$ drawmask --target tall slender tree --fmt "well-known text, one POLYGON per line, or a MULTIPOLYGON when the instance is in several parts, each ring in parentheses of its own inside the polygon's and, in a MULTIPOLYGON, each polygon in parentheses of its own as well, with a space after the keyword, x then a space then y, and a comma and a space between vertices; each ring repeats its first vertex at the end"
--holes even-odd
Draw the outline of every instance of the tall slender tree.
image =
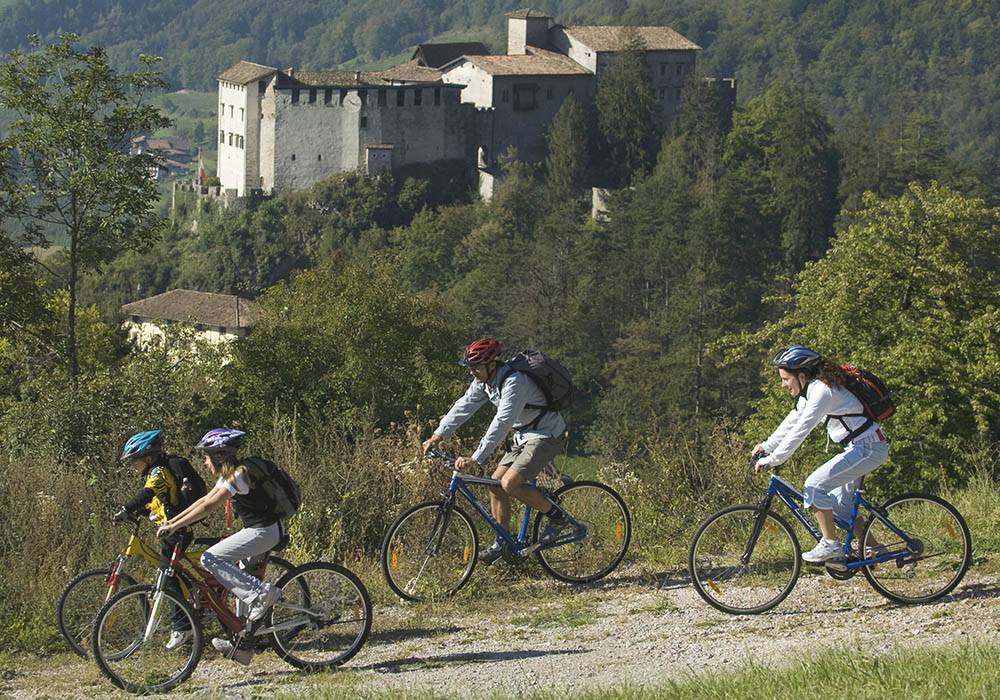
POLYGON ((114 72, 104 51, 98 47, 78 51, 74 34, 63 34, 55 44, 41 48, 37 37, 30 38, 31 51, 10 51, 0 69, 0 106, 16 115, 0 145, 0 151, 10 153, 6 163, 15 194, 7 204, 11 213, 21 220, 26 241, 46 247, 62 242, 69 255, 65 273, 57 276, 69 293, 65 348, 71 387, 76 390, 78 373, 76 326, 77 290, 81 274, 98 268, 124 249, 143 245, 157 235, 163 222, 154 215, 153 205, 157 198, 155 154, 131 155, 131 138, 170 124, 158 109, 141 101, 147 92, 165 85, 152 67, 159 59, 140 55, 144 70, 128 73, 114 72))

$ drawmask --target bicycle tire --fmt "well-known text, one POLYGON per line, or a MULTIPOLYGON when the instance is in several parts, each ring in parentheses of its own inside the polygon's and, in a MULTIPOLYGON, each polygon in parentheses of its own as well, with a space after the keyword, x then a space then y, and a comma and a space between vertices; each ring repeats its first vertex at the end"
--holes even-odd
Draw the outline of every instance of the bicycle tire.
POLYGON ((282 598, 271 608, 266 617, 268 627, 289 622, 302 615, 302 610, 286 607, 291 604, 312 609, 318 609, 331 616, 321 631, 317 620, 318 615, 309 616, 311 623, 271 633, 271 646, 280 657, 297 668, 309 671, 328 669, 341 665, 357 654, 369 636, 372 622, 372 605, 369 593, 360 578, 343 566, 327 562, 311 562, 295 568, 279 581, 278 585, 282 590, 282 598), (318 642, 334 647, 332 656, 317 657, 318 642), (358 628, 354 634, 338 633, 342 624, 358 628), (302 600, 296 599, 295 591, 302 591, 307 596, 302 600), (304 656, 307 649, 312 657, 304 656))
POLYGON ((753 551, 760 563, 751 570, 741 559, 754 528, 758 508, 752 505, 740 504, 723 509, 705 519, 699 526, 691 540, 688 555, 688 567, 692 582, 699 595, 714 608, 729 614, 758 614, 774 608, 790 594, 801 572, 801 549, 791 526, 778 514, 768 509, 753 551), (788 581, 782 584, 775 594, 760 602, 753 597, 760 586, 752 587, 762 578, 766 579, 785 570, 789 571, 788 581), (733 593, 728 600, 723 600, 723 588, 719 584, 727 581, 726 591, 733 593), (790 553, 784 551, 782 532, 789 542, 790 553), (742 573, 746 573, 744 585, 728 584, 744 577, 742 573), (721 567, 716 564, 719 560, 726 563, 721 567))
POLYGON ((117 687, 135 694, 149 694, 166 692, 186 680, 196 668, 202 654, 202 631, 199 617, 187 602, 166 591, 162 591, 163 598, 159 608, 149 600, 155 586, 148 584, 139 584, 120 591, 103 606, 95 618, 91 641, 91 653, 101 672, 117 687), (179 649, 168 651, 164 648, 162 633, 168 631, 170 626, 164 606, 177 605, 184 614, 193 633, 191 638, 179 649), (154 628, 161 634, 146 642, 142 641, 150 615, 165 615, 154 623, 154 628), (176 664, 180 664, 175 671, 165 670, 176 664), (146 653, 138 654, 143 649, 146 653))
POLYGON ((430 500, 412 506, 397 517, 390 527, 383 541, 380 558, 382 573, 391 589, 402 599, 417 602, 451 597, 468 582, 475 568, 478 551, 478 535, 470 517, 454 504, 447 510, 449 517, 445 525, 449 533, 457 533, 456 562, 444 559, 452 554, 442 546, 438 554, 427 556, 427 550, 432 537, 442 544, 445 536, 439 533, 440 518, 445 511, 445 500, 430 500), (436 586, 431 576, 423 577, 425 572, 432 574, 436 571, 441 571, 440 579, 448 578, 444 583, 436 586), (405 528, 416 528, 412 533, 398 534, 405 528), (421 562, 419 554, 411 558, 413 552, 423 552, 425 556, 421 562), (427 566, 434 557, 432 570, 427 571, 427 566))
MULTIPOLYGON (((901 604, 923 604, 939 599, 957 587, 971 564, 972 556, 972 544, 971 535, 965 520, 956 508, 944 499, 930 494, 911 492, 888 499, 881 508, 882 512, 896 527, 919 540, 922 547, 920 553, 915 556, 862 567, 863 573, 872 587, 885 598, 901 604), (925 581, 929 587, 923 587, 915 594, 897 589, 897 583, 911 590, 920 586, 925 581), (937 570, 945 574, 938 584, 935 580, 937 570), (927 575, 918 579, 918 572, 927 575)), ((876 518, 870 518, 860 541, 868 544, 870 535, 878 543, 885 545, 887 538, 896 536, 876 518)))
POLYGON ((119 590, 135 585, 137 582, 127 574, 121 574, 117 584, 110 591, 107 582, 111 572, 111 568, 94 568, 77 574, 66 585, 60 594, 56 604, 56 626, 70 650, 82 658, 86 658, 88 654, 89 640, 94 618, 103 605, 119 590), (92 586, 93 590, 84 590, 92 586))
MULTIPOLYGON (((594 481, 575 481, 556 490, 551 497, 562 505, 568 515, 589 528, 585 539, 577 543, 570 543, 536 551, 535 556, 545 571, 558 580, 569 583, 591 583, 608 575, 618 566, 626 554, 631 540, 631 515, 623 499, 612 487, 594 481), (573 573, 568 569, 572 565, 579 565, 587 564, 573 573), (599 512, 606 507, 608 512, 599 512)), ((542 513, 537 513, 533 528, 533 542, 538 541, 544 517, 542 513)))

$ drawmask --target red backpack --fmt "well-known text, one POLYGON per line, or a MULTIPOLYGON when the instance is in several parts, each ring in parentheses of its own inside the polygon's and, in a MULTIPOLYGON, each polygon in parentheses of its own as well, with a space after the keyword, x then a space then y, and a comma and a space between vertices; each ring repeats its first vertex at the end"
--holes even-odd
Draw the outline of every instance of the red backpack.
POLYGON ((848 376, 848 380, 845 386, 862 404, 865 417, 880 423, 894 414, 896 407, 891 396, 891 392, 881 379, 868 370, 847 364, 841 366, 848 376))

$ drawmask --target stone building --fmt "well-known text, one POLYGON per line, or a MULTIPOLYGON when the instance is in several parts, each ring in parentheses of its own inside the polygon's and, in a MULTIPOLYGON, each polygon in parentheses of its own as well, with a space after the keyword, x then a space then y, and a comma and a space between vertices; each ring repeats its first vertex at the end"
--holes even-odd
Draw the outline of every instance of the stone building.
MULTIPOLYGON (((362 168, 371 173, 408 164, 460 159, 484 172, 492 170, 498 156, 513 147, 519 159, 538 162, 544 158, 547 126, 568 94, 574 94, 584 105, 594 101, 598 84, 631 46, 643 47, 658 108, 659 128, 667 129, 681 103, 683 86, 694 71, 699 46, 670 28, 661 26, 621 27, 553 24, 551 17, 538 10, 524 9, 507 14, 507 54, 490 56, 480 43, 420 44, 408 63, 381 72, 284 71, 243 60, 219 75, 220 119, 218 173, 224 189, 243 197, 250 192, 301 189, 335 173, 362 168)), ((716 81, 729 95, 734 103, 736 85, 731 81, 716 81)))
POLYGON ((369 173, 413 163, 428 163, 446 160, 468 160, 474 155, 475 113, 471 106, 459 103, 462 86, 442 84, 439 71, 413 62, 382 72, 307 71, 285 70, 242 61, 219 75, 219 145, 218 174, 223 188, 242 197, 254 191, 270 192, 302 189, 336 173, 363 168, 369 173))
POLYGON ((177 289, 123 305, 121 309, 126 318, 124 325, 131 339, 140 347, 146 347, 162 340, 165 326, 176 324, 188 324, 193 325, 199 338, 214 343, 226 342, 246 335, 263 314, 263 310, 255 302, 232 295, 209 293, 183 289, 177 289))

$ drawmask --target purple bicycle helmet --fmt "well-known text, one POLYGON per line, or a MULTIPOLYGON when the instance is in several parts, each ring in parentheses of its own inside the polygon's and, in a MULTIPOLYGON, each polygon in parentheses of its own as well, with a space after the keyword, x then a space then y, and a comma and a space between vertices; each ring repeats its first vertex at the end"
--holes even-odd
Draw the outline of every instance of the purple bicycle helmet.
POLYGON ((243 445, 245 438, 245 432, 228 428, 213 428, 206 433, 194 448, 208 452, 223 451, 235 451, 243 445))

